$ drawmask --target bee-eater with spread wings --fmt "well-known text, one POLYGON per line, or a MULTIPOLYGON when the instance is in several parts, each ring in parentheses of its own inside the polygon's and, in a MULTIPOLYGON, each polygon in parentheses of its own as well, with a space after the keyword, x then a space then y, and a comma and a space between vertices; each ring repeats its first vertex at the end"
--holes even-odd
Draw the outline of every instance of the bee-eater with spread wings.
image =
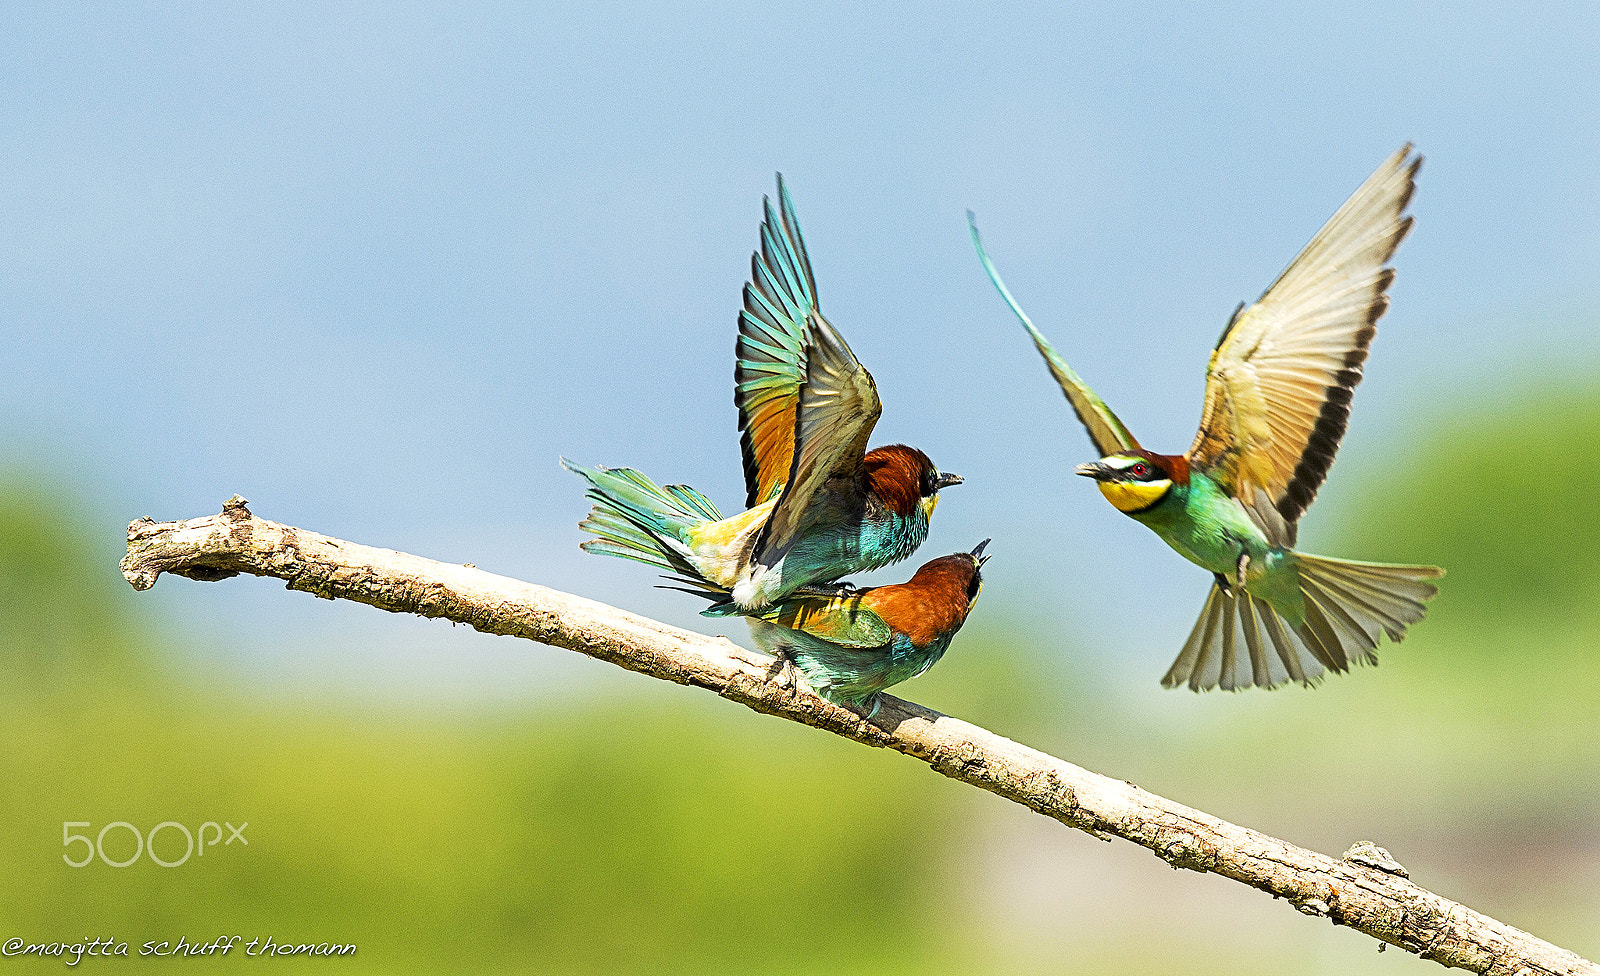
POLYGON ((1311 685, 1327 670, 1344 672, 1351 662, 1375 663, 1380 634, 1397 641, 1423 616, 1441 568, 1354 562, 1295 551, 1296 525, 1327 475, 1347 424, 1351 402, 1394 273, 1387 263, 1413 223, 1405 212, 1421 160, 1407 144, 1384 162, 1327 223, 1255 304, 1235 310, 1210 359, 1203 416, 1197 438, 1183 455, 1164 455, 1145 450, 1042 336, 1009 293, 986 254, 969 211, 973 242, 991 280, 1029 333, 1103 459, 1078 467, 1117 509, 1143 523, 1186 558, 1213 573, 1216 580, 1193 631, 1162 683, 1168 688, 1187 683, 1191 689, 1273 687, 1289 679, 1311 685))
POLYGON ((564 465, 588 481, 594 507, 581 527, 598 537, 581 545, 588 551, 637 560, 682 574, 687 572, 727 588, 740 610, 760 610, 804 587, 824 584, 906 559, 925 539, 940 489, 962 482, 959 476, 940 472, 922 451, 901 444, 865 450, 882 409, 873 379, 818 308, 817 289, 793 206, 780 174, 778 184, 781 215, 765 200, 760 250, 753 255, 751 280, 745 286, 736 352, 735 386, 747 493, 746 511, 726 519, 702 494, 680 484, 661 488, 634 469, 564 465))

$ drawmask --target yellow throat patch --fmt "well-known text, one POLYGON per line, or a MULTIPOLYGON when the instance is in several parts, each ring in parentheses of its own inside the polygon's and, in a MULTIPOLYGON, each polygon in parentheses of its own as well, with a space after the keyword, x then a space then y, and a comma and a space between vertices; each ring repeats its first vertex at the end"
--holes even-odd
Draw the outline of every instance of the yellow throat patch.
POLYGON ((1113 506, 1125 513, 1132 513, 1149 507, 1159 501, 1171 487, 1170 479, 1151 482, 1100 481, 1095 482, 1102 493, 1113 506))

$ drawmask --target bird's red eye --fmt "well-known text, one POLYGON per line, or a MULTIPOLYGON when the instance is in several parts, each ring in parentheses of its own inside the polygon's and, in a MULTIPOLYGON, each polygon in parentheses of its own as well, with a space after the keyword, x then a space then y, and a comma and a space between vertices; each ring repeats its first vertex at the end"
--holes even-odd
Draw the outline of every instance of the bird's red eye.
POLYGON ((1146 477, 1150 474, 1150 468, 1145 462, 1138 462, 1131 469, 1131 473, 1136 477, 1142 479, 1146 477))

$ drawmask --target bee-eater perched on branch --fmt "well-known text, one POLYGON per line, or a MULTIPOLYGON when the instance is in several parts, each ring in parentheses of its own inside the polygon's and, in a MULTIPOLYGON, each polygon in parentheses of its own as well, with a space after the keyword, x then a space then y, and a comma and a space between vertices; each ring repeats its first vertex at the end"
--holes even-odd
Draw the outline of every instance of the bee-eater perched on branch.
POLYGON ((760 250, 753 255, 736 346, 735 391, 747 492, 746 511, 726 519, 702 494, 679 484, 662 488, 633 469, 564 465, 588 481, 594 507, 581 527, 598 537, 581 545, 587 551, 632 559, 726 587, 740 610, 761 610, 804 587, 828 584, 850 575, 905 560, 925 539, 939 491, 963 479, 938 470, 922 451, 901 444, 865 450, 882 409, 874 381, 818 307, 816 285, 790 197, 779 174, 780 215, 765 198, 760 250))
MULTIPOLYGON (((957 553, 928 561, 907 582, 830 594, 795 594, 756 613, 746 614, 755 643, 776 658, 784 675, 791 665, 799 668, 814 691, 830 702, 863 711, 869 719, 878 710, 877 693, 919 675, 939 661, 975 603, 982 588, 981 567, 986 561, 987 538, 969 553, 957 553)), ((705 613, 724 616, 738 612, 722 589, 686 576, 684 590, 717 602, 705 613)))
POLYGON ((1027 330, 1103 459, 1078 467, 1117 509, 1145 524, 1187 559, 1214 573, 1215 581, 1199 620, 1162 684, 1195 689, 1273 687, 1289 679, 1312 685, 1326 670, 1345 671, 1351 662, 1373 663, 1381 633, 1397 641, 1422 617, 1442 569, 1338 560, 1295 551, 1296 526, 1331 467, 1348 419, 1351 400, 1394 274, 1386 265, 1413 223, 1405 212, 1421 162, 1408 143, 1383 163, 1335 214, 1255 304, 1235 310, 1210 359, 1202 424, 1190 449, 1179 456, 1146 451, 1042 336, 1008 291, 983 248, 972 213, 968 213, 973 243, 993 284, 1027 330))

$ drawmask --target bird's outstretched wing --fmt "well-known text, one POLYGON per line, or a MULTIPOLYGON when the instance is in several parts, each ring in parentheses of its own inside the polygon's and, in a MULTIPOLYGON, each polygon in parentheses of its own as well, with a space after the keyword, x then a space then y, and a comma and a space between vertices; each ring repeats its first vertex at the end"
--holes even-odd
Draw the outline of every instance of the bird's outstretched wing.
POLYGON ((873 379, 834 328, 819 315, 812 315, 805 354, 806 380, 800 391, 794 431, 794 456, 781 493, 752 551, 751 562, 768 567, 775 565, 809 526, 845 521, 858 513, 846 509, 859 501, 865 447, 882 409, 873 379))
POLYGON ((794 209, 780 173, 777 183, 781 216, 765 198, 760 252, 753 254, 751 278, 745 286, 736 348, 735 401, 739 415, 742 458, 747 490, 747 509, 770 499, 789 476, 793 458, 799 391, 806 378, 805 351, 810 318, 818 314, 817 291, 794 209))
POLYGON ((1408 143, 1386 160, 1345 203, 1255 304, 1234 313, 1210 360, 1203 417, 1197 437, 1187 453, 1191 463, 1208 473, 1265 523, 1281 522, 1286 536, 1280 543, 1292 544, 1294 523, 1311 503, 1333 461, 1348 421, 1353 389, 1360 379, 1377 320, 1388 307, 1386 292, 1394 273, 1386 264, 1413 224, 1404 214, 1422 160, 1408 143))
POLYGON ((894 635, 892 630, 876 612, 862 604, 862 596, 871 592, 870 588, 851 595, 830 597, 824 596, 792 595, 760 614, 761 618, 839 645, 850 647, 879 647, 889 644, 894 635))
POLYGON ((972 240, 985 271, 1003 298, 1028 332, 1052 374, 1087 431, 1101 457, 1140 449, 1138 442, 1104 403, 1077 375, 1037 329, 1009 292, 983 247, 973 212, 967 211, 972 240))

